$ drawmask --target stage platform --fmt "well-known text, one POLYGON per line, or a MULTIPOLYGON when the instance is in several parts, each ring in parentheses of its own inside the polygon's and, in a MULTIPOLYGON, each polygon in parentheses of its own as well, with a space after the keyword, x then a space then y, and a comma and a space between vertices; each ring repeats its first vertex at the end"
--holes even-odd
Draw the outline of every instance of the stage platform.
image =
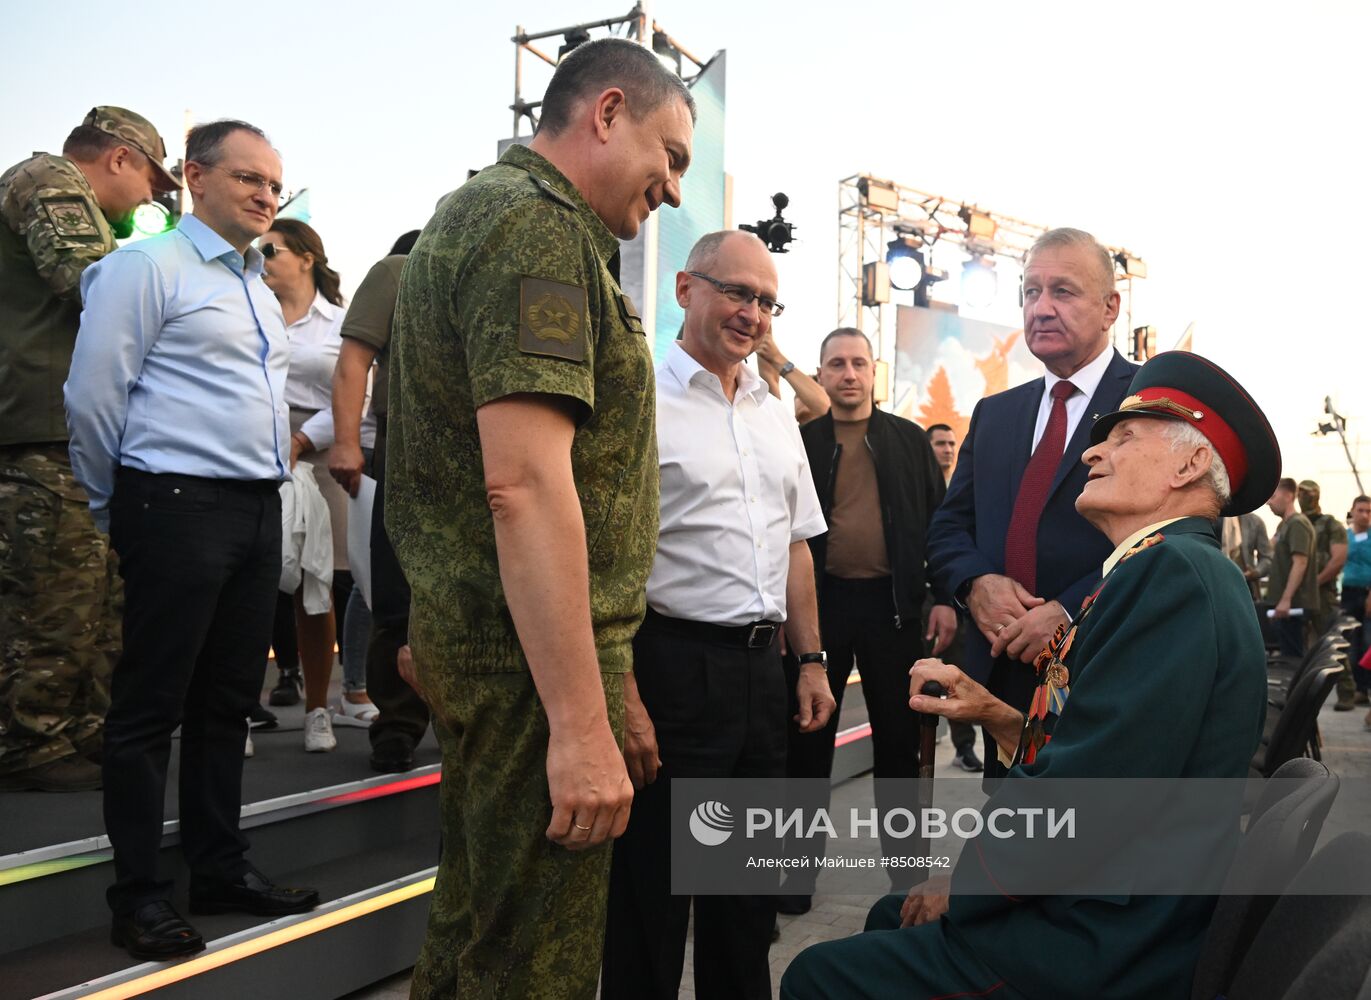
MULTIPOLYGON (((311 913, 271 921, 240 914, 190 918, 207 940, 207 951, 175 963, 139 963, 108 943, 110 917, 103 894, 113 879, 110 848, 103 829, 101 793, 0 793, 0 1000, 134 997, 332 1000, 410 968, 422 941, 439 849, 437 798, 441 755, 431 732, 417 750, 415 771, 382 776, 370 771, 367 731, 336 725, 337 750, 309 755, 303 749, 303 708, 276 709, 278 729, 252 731, 256 755, 245 761, 242 824, 251 841, 251 861, 279 884, 317 886, 325 903, 311 913)), ((848 685, 835 762, 834 783, 871 769, 870 738, 859 683, 848 685)), ((179 852, 176 794, 179 752, 173 745, 162 847, 164 872, 176 874, 175 904, 186 916, 186 873, 179 852)))

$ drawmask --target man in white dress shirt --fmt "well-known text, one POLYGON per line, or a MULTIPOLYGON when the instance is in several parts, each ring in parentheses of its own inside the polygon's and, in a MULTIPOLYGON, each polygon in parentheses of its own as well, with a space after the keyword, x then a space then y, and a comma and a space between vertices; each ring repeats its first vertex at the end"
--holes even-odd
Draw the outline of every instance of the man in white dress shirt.
MULTIPOLYGON (((676 294, 686 316, 682 336, 657 370, 657 426, 661 484, 659 545, 647 588, 647 616, 634 642, 634 667, 626 685, 626 761, 637 791, 626 833, 615 843, 601 997, 676 997, 681 976, 690 897, 670 894, 669 778, 784 778, 787 746, 787 693, 780 655, 781 632, 801 661, 795 724, 805 733, 822 729, 834 707, 820 641, 812 559, 806 540, 826 529, 797 426, 784 403, 769 395, 766 383, 744 364, 779 313, 776 270, 762 241, 737 231, 708 234, 697 243, 677 279, 676 294)), ((700 996, 770 998, 768 951, 776 907, 772 897, 695 897, 695 989, 700 996)))

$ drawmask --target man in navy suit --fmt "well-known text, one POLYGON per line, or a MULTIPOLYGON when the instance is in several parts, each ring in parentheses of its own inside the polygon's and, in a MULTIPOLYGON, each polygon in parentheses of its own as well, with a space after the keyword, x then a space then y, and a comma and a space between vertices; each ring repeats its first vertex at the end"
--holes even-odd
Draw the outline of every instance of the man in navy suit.
MULTIPOLYGON (((1137 368, 1112 349, 1109 336, 1120 306, 1111 255, 1087 232, 1063 228, 1044 233, 1027 254, 1023 284, 1024 343, 1047 369, 1044 377, 981 400, 974 411, 947 494, 928 531, 928 564, 936 582, 966 607, 976 627, 967 631, 964 671, 1008 704, 1026 710, 1035 684, 1031 663, 1059 625, 1067 622, 1100 579, 1100 568, 1113 545, 1074 509, 1089 470, 1081 461, 1095 417, 1117 409, 1137 368)), ((987 761, 986 777, 1002 777, 1006 768, 994 759, 987 761)))

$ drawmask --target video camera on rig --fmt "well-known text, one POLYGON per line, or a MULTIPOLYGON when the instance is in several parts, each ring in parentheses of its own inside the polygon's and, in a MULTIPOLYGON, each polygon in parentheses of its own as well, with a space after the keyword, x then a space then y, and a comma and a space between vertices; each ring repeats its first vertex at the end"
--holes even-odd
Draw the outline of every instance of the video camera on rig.
POLYGON ((788 197, 783 193, 776 193, 771 199, 776 209, 776 214, 772 219, 759 221, 756 225, 741 224, 738 228, 755 234, 764 242, 772 253, 787 253, 786 244, 793 241, 794 225, 784 220, 782 213, 789 203, 788 197))

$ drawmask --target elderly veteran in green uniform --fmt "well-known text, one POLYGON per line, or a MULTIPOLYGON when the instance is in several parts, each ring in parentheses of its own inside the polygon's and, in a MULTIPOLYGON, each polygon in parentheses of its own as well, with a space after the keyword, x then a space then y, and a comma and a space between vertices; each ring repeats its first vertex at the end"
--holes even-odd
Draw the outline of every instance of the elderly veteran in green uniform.
POLYGON ((413 996, 591 997, 595 993, 604 927, 611 840, 625 829, 633 792, 621 749, 631 642, 645 611, 645 586, 658 538, 658 490, 652 355, 638 311, 619 285, 619 248, 661 204, 679 205, 681 178, 690 160, 695 107, 687 89, 647 48, 616 38, 582 44, 559 64, 544 98, 540 126, 528 147, 516 145, 446 200, 412 250, 401 279, 392 347, 385 524, 413 594, 409 637, 419 684, 428 697, 443 750, 442 855, 425 945, 415 971, 413 996))
MULTIPOLYGON (((911 709, 984 724, 1013 768, 985 809, 1010 796, 1032 794, 1019 783, 1044 778, 1244 778, 1260 738, 1266 694, 1264 649, 1243 575, 1221 550, 1216 519, 1252 511, 1270 496, 1280 472, 1280 452, 1271 428, 1255 402, 1229 375, 1199 355, 1171 351, 1149 361, 1136 375, 1121 409, 1096 421, 1084 459, 1091 471, 1076 508, 1117 545, 1104 567, 1101 585, 1038 658, 1039 687, 1027 716, 1004 704, 954 666, 923 659, 911 670, 911 709), (946 686, 945 700, 917 694, 929 680, 946 686)), ((1053 1000, 1187 997, 1214 902, 1209 896, 1055 897, 957 895, 958 884, 982 885, 993 872, 994 847, 978 842, 964 850, 951 880, 951 896, 886 897, 871 910, 865 934, 813 947, 796 957, 782 981, 782 998, 901 997, 910 1000, 955 995, 1053 1000)))
POLYGON ((167 152, 153 124, 127 109, 103 106, 92 109, 64 142, 62 155, 38 153, 0 174, 0 624, 0 789, 84 790, 100 787, 100 767, 87 758, 99 751, 110 674, 119 654, 118 582, 107 538, 94 527, 86 495, 71 476, 62 390, 70 366, 81 310, 79 283, 84 268, 116 249, 116 239, 131 235, 134 209, 178 185, 162 164, 167 152))

